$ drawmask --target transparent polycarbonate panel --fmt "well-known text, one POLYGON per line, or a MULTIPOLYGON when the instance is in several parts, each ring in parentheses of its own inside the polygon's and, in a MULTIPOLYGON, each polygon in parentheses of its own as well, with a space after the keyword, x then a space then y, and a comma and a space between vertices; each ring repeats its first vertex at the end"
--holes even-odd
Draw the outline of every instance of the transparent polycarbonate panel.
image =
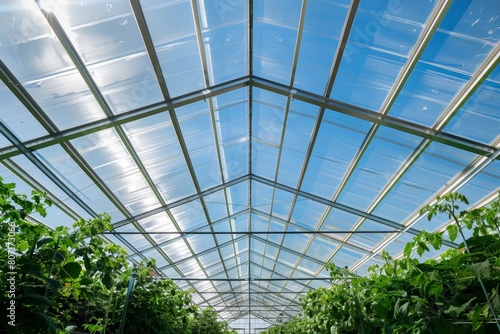
POLYGON ((385 264, 385 261, 379 258, 375 257, 373 257, 368 261, 366 262, 360 267, 356 270, 356 274, 362 276, 364 276, 368 274, 369 273, 368 269, 372 266, 379 266, 379 267, 385 264))
POLYGON ((500 185, 500 160, 496 160, 491 163, 480 172, 465 185, 460 188, 459 192, 463 194, 468 198, 470 203, 473 203, 479 200, 488 195, 499 191, 500 185))
POLYGON ((500 33, 496 20, 495 13, 499 13, 496 1, 486 0, 478 0, 468 3, 457 3, 452 5, 440 26, 440 28, 448 31, 452 31, 457 34, 463 35, 483 40, 490 43, 497 43, 500 39, 500 33))
MULTIPOLYGON (((197 256, 198 261, 202 264, 205 269, 211 268, 214 267, 218 267, 220 264, 220 258, 217 250, 214 250, 207 253, 200 255, 197 256)), ((214 269, 211 270, 214 271, 214 269)))
POLYGON ((203 207, 198 199, 197 201, 192 201, 175 207, 170 210, 179 227, 184 231, 190 231, 202 226, 208 225, 207 218, 204 213, 203 207))
MULTIPOLYGON (((459 111, 444 128, 444 131, 452 134, 488 144, 499 138, 500 132, 500 114, 498 108, 500 104, 500 82, 490 80, 486 80, 480 85, 459 111)), ((492 73, 489 78, 491 78, 495 73, 492 73)))
POLYGON ((309 246, 305 252, 305 254, 310 258, 316 259, 316 260, 321 262, 326 263, 330 255, 333 251, 338 245, 333 239, 329 237, 330 235, 326 236, 320 235, 315 235, 309 246))
MULTIPOLYGON (((81 200, 87 205, 91 206, 92 210, 97 214, 102 213, 108 213, 111 217, 113 222, 125 218, 121 212, 115 207, 109 199, 93 182, 71 157, 59 146, 52 146, 35 151, 35 154, 42 163, 46 165, 51 172, 61 181, 81 200)), ((41 183, 62 202, 66 203, 85 218, 92 214, 88 212, 84 213, 84 208, 75 207, 75 202, 65 193, 49 180, 47 176, 45 175, 26 158, 23 156, 17 156, 11 159, 20 166, 23 166, 23 170, 34 179, 41 183)), ((82 141, 80 144, 74 145, 77 150, 83 149, 88 146, 92 143, 82 141)))
POLYGON ((334 263, 336 267, 343 268, 347 266, 348 268, 354 264, 365 255, 365 253, 350 247, 342 246, 334 255, 330 262, 334 263))
POLYGON ((361 3, 356 15, 343 56, 337 76, 340 80, 335 81, 330 97, 345 102, 373 110, 378 111, 381 106, 406 60, 407 56, 413 47, 421 31, 422 23, 416 16, 429 16, 432 7, 428 6, 419 7, 417 15, 412 11, 403 9, 404 5, 361 3))
MULTIPOLYGON (((311 239, 311 235, 309 234, 285 234, 283 242, 283 246, 287 247, 294 250, 302 253, 305 249, 311 239)), ((286 230, 296 232, 300 231, 300 230, 293 228, 290 227, 286 230)))
MULTIPOLYGON (((249 225, 248 216, 247 214, 240 214, 242 215, 237 215, 232 217, 230 220, 231 228, 233 231, 242 232, 248 232, 249 225)), ((241 234, 237 235, 235 236, 241 236, 241 234)))
POLYGON ((49 77, 37 79, 37 84, 26 87, 28 92, 40 106, 55 125, 62 130, 88 123, 105 117, 104 113, 78 72, 76 70, 68 71, 49 77))
POLYGON ((295 254, 294 254, 289 251, 282 249, 280 252, 278 259, 278 262, 289 266, 294 267, 296 264, 299 258, 299 256, 295 254))
POLYGON ((88 164, 126 208, 133 214, 141 213, 157 207, 159 203, 153 192, 122 141, 114 130, 104 130, 99 132, 75 139, 71 142, 77 147, 82 147, 78 151, 88 164))
MULTIPOLYGON (((357 222, 359 221, 361 217, 345 211, 343 210, 332 208, 325 219, 323 224, 320 230, 331 231, 342 231, 342 232, 351 230, 355 228, 357 222)), ((342 233, 337 233, 328 235, 332 238, 341 240, 347 236, 346 234, 342 233)))
POLYGON ((222 220, 212 225, 214 232, 223 232, 226 234, 216 234, 216 238, 218 243, 221 244, 228 242, 232 241, 233 240, 233 236, 237 237, 237 235, 232 235, 228 233, 233 231, 232 230, 231 225, 229 219, 227 220, 222 220))
MULTIPOLYGON (((0 82, 0 99, 2 102, 0 120, 16 137, 22 141, 26 141, 38 137, 45 135, 48 133, 43 127, 6 86, 3 82, 0 82)), ((8 146, 12 145, 3 135, 0 140, 0 147, 8 146)))
POLYGON ((273 272, 272 277, 275 278, 282 277, 280 278, 290 277, 290 276, 293 272, 293 268, 287 265, 281 264, 283 263, 278 262, 274 268, 273 267, 273 272))
POLYGON ((254 181, 251 182, 252 192, 252 208, 256 208, 258 211, 263 212, 269 214, 271 211, 273 203, 273 187, 254 181))
POLYGON ((200 51, 198 47, 193 15, 190 1, 171 1, 164 3, 146 2, 143 5, 144 14, 146 18, 148 29, 151 35, 168 89, 171 96, 176 96, 190 92, 204 87, 203 73, 200 58, 200 51))
POLYGON ((320 95, 324 95, 326 86, 332 66, 334 57, 347 13, 347 6, 338 3, 321 0, 308 1, 298 60, 293 86, 320 95))
MULTIPOLYGON (((165 212, 162 212, 157 214, 149 216, 145 218, 138 221, 138 223, 145 231, 150 232, 176 232, 177 230, 174 224, 169 217, 165 212)), ((151 234, 150 236, 158 243, 164 242, 171 239, 178 237, 178 234, 151 234)))
POLYGON ((275 179, 276 167, 279 157, 279 148, 280 147, 285 115, 286 97, 275 94, 259 89, 253 89, 255 98, 252 105, 252 135, 253 139, 252 148, 252 173, 273 180, 275 179))
POLYGON ((470 2, 454 2, 451 6, 436 32, 421 57, 421 61, 429 62, 436 66, 441 67, 457 72, 471 74, 475 71, 500 40, 500 34, 494 13, 498 13, 497 3, 495 1, 482 0, 470 2))
POLYGON ((209 214, 211 222, 216 221, 228 216, 228 208, 224 190, 222 190, 217 192, 204 196, 204 202, 209 214))
POLYGON ((274 192, 272 215, 280 219, 288 219, 290 212, 291 206, 293 202, 294 194, 277 188, 274 192))
POLYGON ((369 109, 374 111, 378 111, 395 81, 399 73, 405 62, 403 57, 383 52, 378 49, 370 49, 356 45, 348 44, 347 49, 356 49, 360 51, 353 52, 347 57, 345 53, 337 75, 338 80, 335 81, 332 91, 329 97, 346 103, 369 109))
POLYGON ((347 171, 352 159, 358 150, 364 139, 370 125, 368 122, 329 110, 326 110, 322 123, 320 127, 304 178, 302 185, 301 190, 330 199, 332 198, 339 184, 347 171))
POLYGON ((299 196, 296 201, 292 214, 291 221, 297 225, 305 228, 308 230, 316 230, 318 226, 325 214, 328 207, 324 204, 315 201, 299 196))
POLYGON ((188 168, 174 130, 170 121, 170 117, 165 113, 159 114, 128 123, 123 125, 124 130, 152 180, 163 197, 164 201, 168 203, 195 193, 195 189, 190 177, 188 168))
POLYGON ((322 267, 322 265, 308 259, 304 258, 302 258, 299 263, 298 268, 301 272, 298 271, 294 272, 293 276, 300 277, 314 276, 316 272, 318 272, 322 267), (303 271, 306 274, 302 274, 303 271))
POLYGON ((249 181, 245 181, 232 186, 225 189, 225 191, 228 201, 229 210, 229 214, 233 214, 239 212, 248 208, 249 181))
MULTIPOLYGON (((268 231, 269 227, 269 219, 263 216, 255 215, 257 214, 252 214, 251 217, 251 228, 252 232, 264 232, 268 231)), ((266 236, 262 234, 258 234, 259 237, 264 237, 266 236)))
POLYGON ((432 126, 446 109, 459 90, 464 86, 469 77, 465 75, 447 70, 433 65, 426 62, 418 62, 406 82, 391 108, 388 115, 426 126, 432 126))
MULTIPOLYGON (((374 233, 364 234, 360 233, 356 234, 352 234, 347 243, 367 249, 372 249, 385 239, 385 238, 390 235, 381 233, 374 233)), ((366 223, 366 222, 360 227, 364 228, 363 227, 366 223)), ((378 228, 375 226, 371 228, 378 228)))
MULTIPOLYGON (((123 234, 122 237, 132 245, 135 249, 139 251, 143 251, 147 249, 150 249, 152 245, 151 244, 143 235, 139 234, 123 234)), ((129 224, 122 227, 115 229, 117 233, 128 232, 140 232, 138 229, 131 224, 129 224)))
MULTIPOLYGON (((266 242, 265 255, 266 257, 273 260, 277 260, 280 250, 280 244, 278 243, 273 243, 268 241, 266 242)), ((275 227, 270 231, 283 231, 283 228, 279 229, 275 227)))
MULTIPOLYGON (((204 235, 190 235, 185 238, 195 253, 196 254, 207 250, 211 248, 215 247, 214 237, 211 235, 202 234, 204 235)), ((210 229, 206 228, 208 229, 204 229, 204 232, 210 232, 210 229)))
POLYGON ((52 32, 47 22, 34 1, 14 5, 6 6, 2 13, 5 17, 5 22, 9 22, 6 34, 2 34, 1 40, 0 57, 3 62, 45 112, 60 129, 65 129, 88 122, 103 118, 104 114, 93 97, 90 91, 73 64, 63 47, 52 32))
MULTIPOLYGON (((218 262, 218 263, 209 267, 206 267, 205 271, 209 277, 213 277, 218 274, 226 272, 225 271, 225 269, 221 262, 218 262)), ((218 261, 220 261, 220 257, 218 257, 218 261)))
POLYGON ((291 75, 295 47, 297 36, 297 30, 271 24, 260 21, 255 21, 253 28, 254 43, 253 62, 253 74, 257 76, 272 80, 284 84, 289 84, 291 75))
POLYGON ((372 213, 399 223, 403 223, 407 219, 409 215, 415 211, 432 196, 444 185, 449 183, 471 163, 477 156, 471 153, 460 150, 453 147, 438 143, 432 143, 391 190, 372 213))
POLYGON ((189 154, 190 160, 196 174, 197 182, 201 190, 204 190, 215 186, 221 183, 221 174, 212 123, 212 117, 205 102, 201 102, 195 103, 182 107, 176 109, 176 113, 181 129, 183 139, 189 154))
POLYGON ((111 4, 104 10, 104 3, 69 3, 61 3, 55 14, 65 29, 70 40, 78 51, 83 61, 87 65, 92 77, 102 92, 111 109, 114 113, 126 111, 162 100, 161 96, 150 60, 145 51, 145 47, 129 3, 125 2, 111 4))
POLYGON ((248 74, 248 56, 247 25, 246 21, 247 15, 247 4, 243 1, 215 2, 202 0, 198 2, 200 20, 204 50, 207 63, 210 85, 221 83, 235 78, 244 76, 248 74))
POLYGON ((69 57, 51 29, 47 21, 34 1, 18 1, 16 2, 4 3, 0 12, 0 20, 5 23, 5 28, 0 36, 0 58, 3 62, 26 88, 31 84, 36 86, 37 81, 54 75, 61 72, 65 72, 73 68, 71 61, 69 57))
POLYGON ((297 185, 299 176, 301 172, 303 165, 306 160, 306 153, 309 147, 309 143, 313 133, 317 115, 319 110, 317 106, 305 103, 294 99, 290 104, 290 110, 287 116, 285 127, 285 133, 283 139, 282 149, 278 174, 278 182, 293 187, 297 185))
POLYGON ((237 89, 232 91, 213 97, 211 99, 216 117, 219 123, 217 127, 217 133, 219 140, 224 141, 232 140, 239 138, 248 137, 248 89, 237 89))
POLYGON ((173 242, 169 243, 161 248, 172 261, 176 262, 189 257, 193 255, 187 246, 184 240, 180 239, 173 242))
POLYGON ((195 35, 172 44, 157 46, 157 53, 170 96, 174 97, 205 88, 202 67, 200 61, 200 55, 195 35))
POLYGON ((162 267, 167 265, 170 263, 156 250, 151 250, 151 251, 143 253, 144 259, 149 259, 154 258, 156 261, 156 266, 158 267, 162 267))
POLYGON ((145 47, 129 3, 127 2, 115 2, 112 4, 108 4, 109 8, 104 8, 104 1, 94 1, 85 3, 71 2, 61 2, 60 7, 54 13, 65 29, 68 36, 78 51, 82 59, 87 65, 100 63, 105 61, 121 59, 125 61, 127 56, 128 57, 145 52, 145 47))
POLYGON ((380 127, 367 148, 338 198, 338 202, 361 210, 366 210, 372 203, 386 185, 390 182, 394 175, 401 167, 405 161, 412 153, 421 141, 421 138, 396 130, 384 127, 380 127))
POLYGON ((385 53, 397 55, 401 57, 407 57, 414 45, 421 32, 425 22, 430 15, 437 2, 428 2, 424 4, 417 4, 410 1, 407 0, 399 2, 360 2, 350 37, 349 42, 356 43, 346 47, 346 56, 351 53, 362 52, 364 47, 383 50, 385 53))
POLYGON ((110 108, 112 112, 116 114, 132 110, 159 102, 163 99, 153 70, 148 56, 142 52, 141 54, 128 57, 124 59, 119 59, 96 64, 89 66, 89 70, 110 108))
POLYGON ((207 277, 195 259, 191 259, 191 260, 184 261, 176 264, 176 267, 182 272, 184 276, 192 278, 205 278, 207 277))
POLYGON ((11 143, 4 135, 0 133, 0 147, 6 147, 11 145, 11 143))
POLYGON ((212 101, 214 108, 214 114, 216 133, 219 144, 220 157, 223 171, 224 180, 230 180, 249 173, 248 157, 249 145, 249 141, 248 98, 248 89, 240 89, 213 97, 212 101))

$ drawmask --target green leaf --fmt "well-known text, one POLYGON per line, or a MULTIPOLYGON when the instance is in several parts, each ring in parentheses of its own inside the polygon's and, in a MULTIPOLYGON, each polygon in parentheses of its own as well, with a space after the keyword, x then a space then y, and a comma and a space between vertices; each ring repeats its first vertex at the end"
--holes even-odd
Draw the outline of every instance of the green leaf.
POLYGON ((54 279, 47 277, 43 275, 40 275, 39 278, 43 279, 48 285, 52 292, 56 293, 61 286, 61 283, 58 281, 54 279))
POLYGON ((54 324, 51 320, 48 315, 39 311, 34 311, 32 312, 28 312, 30 313, 41 319, 45 324, 49 330, 51 334, 56 334, 56 328, 54 324))
POLYGON ((47 297, 34 293, 26 293, 28 294, 24 294, 20 295, 17 299, 23 304, 27 304, 28 303, 40 305, 50 306, 50 301, 47 297))
POLYGON ((412 242, 408 242, 405 247, 404 250, 404 254, 406 257, 410 257, 413 249, 413 244, 412 242))
POLYGON ((82 268, 80 264, 76 262, 69 262, 64 265, 62 269, 60 274, 61 278, 69 278, 74 279, 78 278, 81 272, 82 268))
POLYGON ((36 244, 36 247, 39 248, 43 246, 43 245, 51 242, 54 240, 50 237, 46 237, 39 239, 36 244))
POLYGON ((64 329, 64 333, 73 333, 77 328, 77 326, 71 325, 73 326, 68 326, 64 329))
POLYGON ((489 261, 487 258, 485 261, 480 263, 476 263, 472 264, 472 270, 473 268, 475 274, 479 277, 486 278, 490 277, 491 270, 489 261))
POLYGON ((448 233, 451 242, 452 240, 452 242, 457 238, 458 234, 458 229, 456 225, 455 224, 451 224, 447 226, 446 229, 448 233))
POLYGON ((435 250, 441 249, 440 248, 443 242, 442 236, 439 234, 433 234, 432 239, 432 245, 435 250))
POLYGON ((457 306, 450 305, 447 310, 444 311, 444 313, 449 315, 456 319, 469 305, 475 298, 473 298, 468 301, 460 306, 457 307, 457 306))
POLYGON ((25 240, 21 240, 18 245, 18 247, 19 251, 23 253, 24 252, 30 247, 29 243, 25 240))
POLYGON ((425 242, 421 241, 417 241, 417 252, 419 256, 422 256, 425 251, 429 251, 429 248, 425 242))
POLYGON ((496 254, 500 252, 500 240, 497 240, 497 241, 492 244, 491 244, 485 248, 485 252, 492 255, 496 254))
POLYGON ((113 281, 111 276, 107 271, 102 277, 102 282, 104 286, 108 289, 112 289, 111 288, 113 285, 113 281))
POLYGON ((87 254, 85 254, 83 256, 85 269, 90 276, 92 273, 92 268, 90 259, 87 254))

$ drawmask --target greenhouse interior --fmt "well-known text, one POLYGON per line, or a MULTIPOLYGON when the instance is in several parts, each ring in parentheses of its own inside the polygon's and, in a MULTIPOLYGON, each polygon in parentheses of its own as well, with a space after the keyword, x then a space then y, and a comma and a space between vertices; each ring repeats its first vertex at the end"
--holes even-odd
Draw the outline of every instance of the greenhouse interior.
MULTIPOLYGON (((26 220, 53 228, 109 214, 112 229, 100 234, 101 239, 124 248, 131 264, 154 258, 155 280, 171 279, 180 290, 190 290, 193 303, 211 310, 236 333, 260 333, 301 314, 301 302, 309 292, 332 286, 328 263, 359 277, 368 276, 370 266, 385 264, 384 254, 400 259, 407 244, 423 231, 444 232, 453 221, 447 214, 437 214, 431 221, 422 209, 457 191, 467 197, 471 209, 486 205, 497 199, 500 188, 500 12, 498 1, 332 0, 11 0, 0 3, 0 36, 0 175, 4 182, 16 183, 16 191, 29 195, 33 189, 46 194, 52 203, 46 215, 28 214, 26 220)), ((460 236, 422 254, 422 260, 433 259, 461 244, 460 236)))

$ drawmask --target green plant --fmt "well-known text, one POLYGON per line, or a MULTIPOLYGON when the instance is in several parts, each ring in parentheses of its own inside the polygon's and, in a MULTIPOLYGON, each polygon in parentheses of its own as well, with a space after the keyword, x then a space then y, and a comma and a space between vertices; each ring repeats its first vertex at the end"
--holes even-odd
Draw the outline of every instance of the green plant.
MULTIPOLYGON (((432 233, 424 230, 406 245, 402 258, 394 259, 386 252, 382 252, 383 265, 370 267, 367 277, 359 277, 345 269, 336 268, 334 264, 328 264, 333 286, 309 292, 302 301, 302 315, 293 320, 303 328, 302 333, 491 333, 499 331, 496 315, 500 312, 500 298, 498 292, 500 285, 500 243, 499 232, 500 196, 487 206, 467 211, 460 211, 460 203, 469 204, 463 195, 453 193, 437 199, 437 203, 422 209, 430 221, 436 214, 446 214, 451 221, 445 231, 432 233), (458 247, 445 250, 439 259, 432 259, 422 262, 412 256, 416 253, 419 257, 432 248, 440 251, 445 240, 455 241, 460 234, 462 241, 458 247)), ((293 329, 278 325, 269 329, 266 333, 296 333, 293 329)))
POLYGON ((85 331, 89 333, 118 333, 123 312, 129 279, 133 274, 135 282, 125 318, 125 333, 136 333, 144 331, 152 333, 188 333, 201 326, 210 327, 214 334, 232 333, 225 323, 217 321, 215 313, 206 311, 200 312, 191 299, 191 292, 179 289, 170 279, 155 279, 151 274, 155 269, 155 260, 143 261, 134 267, 130 264, 126 251, 117 245, 108 243, 100 236, 103 232, 112 228, 109 215, 103 214, 88 220, 80 219, 74 223, 72 231, 66 227, 49 228, 40 224, 31 223, 25 219, 27 215, 38 213, 45 217, 47 207, 52 203, 44 194, 33 192, 31 198, 14 192, 15 185, 4 183, 0 177, 0 242, 7 247, 0 247, 1 266, 0 271, 1 282, 7 282, 7 288, 0 293, 0 306, 9 322, 2 321, 0 331, 7 330, 13 333, 72 333, 85 331))

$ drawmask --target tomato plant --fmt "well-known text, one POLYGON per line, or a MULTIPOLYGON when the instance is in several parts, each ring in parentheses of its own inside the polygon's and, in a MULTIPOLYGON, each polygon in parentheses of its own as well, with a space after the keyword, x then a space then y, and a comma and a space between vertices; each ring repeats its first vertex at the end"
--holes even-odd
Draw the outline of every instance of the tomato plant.
POLYGON ((150 273, 156 268, 154 260, 144 261, 134 267, 129 263, 126 251, 118 245, 108 243, 101 237, 101 233, 112 228, 109 215, 104 214, 92 219, 75 221, 72 231, 66 227, 49 228, 43 225, 29 222, 25 216, 37 213, 45 217, 47 206, 52 204, 45 195, 35 191, 29 199, 26 195, 15 194, 15 184, 3 183, 0 177, 0 259, 0 279, 4 287, 0 294, 0 307, 3 313, 0 332, 23 333, 119 333, 120 326, 124 328, 126 333, 138 333, 144 331, 152 333, 200 333, 199 328, 211 328, 203 333, 217 334, 233 333, 225 323, 218 321, 216 313, 209 310, 201 310, 191 301, 191 292, 179 289, 170 279, 154 279, 150 273), (135 280, 123 325, 121 323, 131 274, 135 280))
POLYGON ((277 325, 270 328, 265 333, 430 333, 499 333, 498 318, 500 311, 500 298, 498 292, 500 285, 500 196, 487 206, 467 211, 459 211, 459 203, 469 203, 463 195, 453 193, 438 199, 437 203, 423 209, 430 221, 437 214, 447 214, 451 222, 444 231, 434 233, 423 231, 405 247, 402 257, 394 259, 386 252, 381 252, 381 258, 386 262, 382 265, 370 267, 368 276, 360 277, 346 269, 337 268, 333 263, 328 265, 333 286, 310 291, 302 300, 300 315, 289 322, 294 326, 277 325), (446 238, 454 242, 460 235, 462 240, 457 249, 447 249, 439 258, 421 262, 417 259, 431 248, 440 250, 446 238))

